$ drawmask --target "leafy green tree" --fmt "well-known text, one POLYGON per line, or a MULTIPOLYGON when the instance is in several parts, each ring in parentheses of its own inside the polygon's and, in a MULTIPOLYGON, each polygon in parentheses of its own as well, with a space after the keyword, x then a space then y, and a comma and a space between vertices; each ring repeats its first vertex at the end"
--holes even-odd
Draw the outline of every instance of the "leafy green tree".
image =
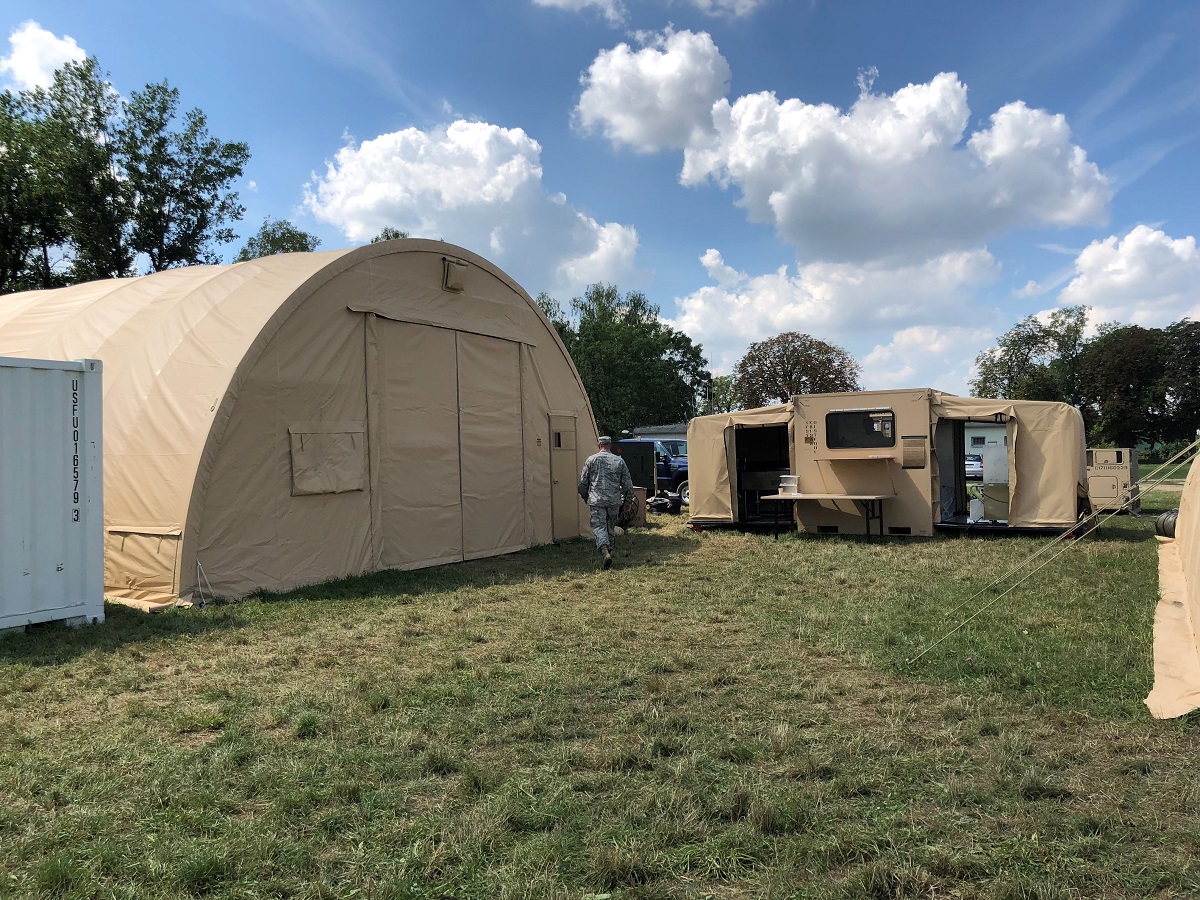
POLYGON ((712 376, 710 389, 705 406, 705 414, 710 415, 731 412, 738 408, 734 393, 734 377, 731 373, 726 375, 712 376))
POLYGON ((1192 442, 1200 428, 1200 323, 1185 318, 1168 326, 1165 330, 1166 340, 1166 359, 1164 369, 1164 387, 1168 424, 1166 440, 1192 442))
POLYGON ((1079 364, 1083 411, 1089 426, 1089 437, 1093 442, 1132 447, 1144 440, 1153 444, 1171 436, 1166 381, 1170 342, 1167 333, 1160 329, 1147 329, 1137 326, 1111 327, 1086 345, 1079 364))
POLYGON ((380 233, 371 239, 370 243, 377 243, 390 240, 402 239, 410 237, 409 233, 391 226, 384 226, 380 233))
POLYGON ((55 236, 68 247, 70 282, 127 276, 133 272, 133 251, 128 243, 131 190, 122 170, 113 134, 122 111, 122 102, 93 56, 81 62, 69 62, 56 71, 51 85, 28 92, 25 98, 30 117, 45 135, 37 167, 54 180, 60 214, 55 236))
POLYGON ((24 100, 5 91, 0 97, 0 293, 53 287, 64 282, 65 276, 58 267, 59 248, 65 239, 61 184, 46 167, 47 131, 39 122, 29 120, 24 100))
POLYGON ((61 66, 50 85, 15 95, 5 91, 0 116, 0 190, 4 190, 0 261, 0 291, 132 275, 138 254, 145 254, 152 270, 198 262, 216 262, 213 246, 233 239, 230 223, 244 212, 229 184, 241 174, 249 153, 244 144, 222 142, 209 135, 203 112, 189 110, 175 131, 179 93, 164 83, 149 86, 124 101, 93 57, 61 66))
POLYGON ((661 321, 659 311, 641 292, 631 291, 622 296, 614 284, 594 284, 571 302, 571 321, 567 321, 556 301, 541 293, 537 301, 559 330, 583 381, 601 432, 612 434, 641 425, 685 420, 695 415, 707 390, 710 377, 701 347, 661 321))
POLYGON ((235 239, 229 223, 240 219, 244 210, 230 184, 241 175, 250 155, 245 143, 224 142, 209 134, 205 114, 197 108, 184 112, 179 130, 171 130, 178 114, 179 92, 164 81, 133 92, 116 138, 133 202, 131 249, 148 257, 153 272, 188 264, 219 262, 214 246, 235 239))
POLYGON ((787 401, 792 395, 859 390, 860 365, 843 349, 799 332, 786 332, 772 338, 751 344, 743 358, 735 365, 732 388, 734 401, 742 408, 753 408, 787 401))
POLYGON ((534 298, 535 303, 544 314, 553 326, 561 339, 568 345, 573 336, 574 332, 560 303, 548 293, 543 291, 534 298))
POLYGON ((304 252, 314 252, 321 243, 319 238, 298 228, 289 221, 267 217, 264 221, 257 234, 250 238, 234 260, 240 262, 283 253, 304 252))
POLYGON ((982 397, 1057 401, 1079 406, 1083 400, 1080 382, 1080 365, 1086 343, 1085 332, 1089 307, 1073 306, 1055 310, 1044 323, 1035 316, 1028 316, 1000 337, 996 347, 984 351, 976 357, 977 376, 970 383, 972 395, 982 397))

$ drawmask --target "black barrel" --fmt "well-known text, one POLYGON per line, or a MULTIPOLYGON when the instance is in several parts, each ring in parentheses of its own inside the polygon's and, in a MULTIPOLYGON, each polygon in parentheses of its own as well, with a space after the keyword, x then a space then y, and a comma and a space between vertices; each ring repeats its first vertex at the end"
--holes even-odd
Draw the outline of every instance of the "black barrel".
POLYGON ((1178 514, 1178 509, 1174 509, 1161 513, 1155 520, 1155 529, 1156 535, 1167 537, 1174 538, 1176 534, 1176 526, 1178 514))

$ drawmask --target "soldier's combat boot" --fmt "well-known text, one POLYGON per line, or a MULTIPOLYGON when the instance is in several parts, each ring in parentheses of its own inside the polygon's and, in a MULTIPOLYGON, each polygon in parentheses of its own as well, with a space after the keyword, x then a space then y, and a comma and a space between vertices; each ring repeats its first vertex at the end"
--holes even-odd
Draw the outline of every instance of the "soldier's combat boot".
POLYGON ((607 547, 603 550, 602 559, 602 569, 607 570, 612 569, 613 561, 611 552, 607 547))

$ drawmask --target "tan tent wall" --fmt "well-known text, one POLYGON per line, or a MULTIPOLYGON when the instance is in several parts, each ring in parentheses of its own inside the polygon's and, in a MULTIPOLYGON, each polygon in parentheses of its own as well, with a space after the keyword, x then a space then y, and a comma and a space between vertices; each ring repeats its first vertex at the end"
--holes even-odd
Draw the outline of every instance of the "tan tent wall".
POLYGON ((1156 611, 1154 627, 1154 687, 1145 702, 1155 718, 1172 718, 1184 715, 1200 707, 1200 549, 1200 461, 1193 461, 1181 496, 1174 540, 1162 539, 1159 548, 1159 584, 1160 598, 1156 611))
MULTIPOLYGON (((477 390, 464 407, 465 430, 473 435, 458 518, 497 523, 487 539, 472 537, 447 559, 501 552, 550 540, 549 413, 573 416, 579 432, 576 472, 595 441, 595 425, 577 373, 549 323, 524 291, 485 259, 443 242, 407 240, 330 253, 282 255, 226 267, 198 267, 9 297, 0 308, 0 345, 9 355, 71 358, 90 355, 105 360, 106 590, 115 598, 165 603, 200 586, 236 596, 258 587, 279 589, 380 567, 387 544, 405 540, 381 528, 389 486, 377 484, 386 455, 378 427, 388 406, 421 408, 421 399, 395 402, 381 390, 381 360, 403 355, 403 342, 391 338, 408 328, 460 345, 477 390), (445 256, 466 264, 462 293, 441 290, 445 256), (487 387, 491 381, 507 385, 499 394, 487 387)), ((575 533, 586 533, 586 508, 575 502, 575 533)))
POLYGON ((1078 520, 1080 498, 1087 499, 1086 437, 1081 412, 1064 403, 966 398, 933 391, 932 415, 939 418, 964 419, 984 419, 1001 415, 1011 418, 1009 527, 1068 527, 1078 520))
MULTIPOLYGON (((933 535, 937 455, 931 452, 930 391, 926 389, 897 391, 820 394, 794 397, 796 441, 793 466, 801 492, 840 494, 896 494, 883 502, 885 528, 908 528, 913 535, 933 535), (856 449, 828 449, 825 445, 825 416, 835 409, 891 408, 895 416, 895 446, 884 448, 856 449), (903 469, 904 435, 924 437, 922 466, 912 469, 903 469)), ((854 500, 824 500, 795 503, 798 529, 808 531, 836 527, 839 533, 859 534, 865 531, 863 515, 854 500)))
POLYGON ((692 418, 688 428, 688 467, 690 498, 690 521, 700 524, 716 524, 736 521, 729 452, 734 429, 738 426, 748 427, 791 423, 793 415, 791 404, 778 405, 709 416, 692 418))
MULTIPOLYGON (((1076 409, 1061 403, 964 398, 928 389, 799 395, 789 404, 758 410, 693 419, 689 431, 692 520, 700 524, 736 521, 730 472, 729 428, 740 420, 790 421, 792 438, 791 472, 799 478, 799 492, 818 494, 895 494, 884 501, 885 526, 916 535, 932 535, 940 519, 939 467, 952 463, 951 447, 938 448, 934 441, 938 420, 992 420, 997 416, 1007 417, 1013 438, 1009 456, 1011 500, 1008 522, 1010 527, 1069 527, 1077 521, 1079 497, 1086 497, 1086 459, 1082 417, 1076 409), (832 449, 825 445, 825 416, 836 409, 892 409, 896 427, 895 446, 864 449, 832 449)), ((853 500, 810 500, 794 503, 797 526, 803 531, 836 528, 839 533, 864 533, 863 515, 853 500)))

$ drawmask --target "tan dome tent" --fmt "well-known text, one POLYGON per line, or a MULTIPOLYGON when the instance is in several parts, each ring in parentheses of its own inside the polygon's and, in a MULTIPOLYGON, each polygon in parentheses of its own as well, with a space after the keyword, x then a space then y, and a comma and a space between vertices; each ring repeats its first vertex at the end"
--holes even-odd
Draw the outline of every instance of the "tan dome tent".
POLYGON ((400 240, 340 251, 280 255, 228 266, 201 266, 0 298, 0 355, 55 359, 98 358, 104 362, 105 580, 107 596, 151 607, 202 591, 237 597, 259 588, 276 590, 385 568, 414 568, 495 555, 586 533, 587 511, 574 492, 578 472, 595 442, 596 426, 582 383, 555 331, 524 290, 491 263, 461 248, 432 240, 400 240))

